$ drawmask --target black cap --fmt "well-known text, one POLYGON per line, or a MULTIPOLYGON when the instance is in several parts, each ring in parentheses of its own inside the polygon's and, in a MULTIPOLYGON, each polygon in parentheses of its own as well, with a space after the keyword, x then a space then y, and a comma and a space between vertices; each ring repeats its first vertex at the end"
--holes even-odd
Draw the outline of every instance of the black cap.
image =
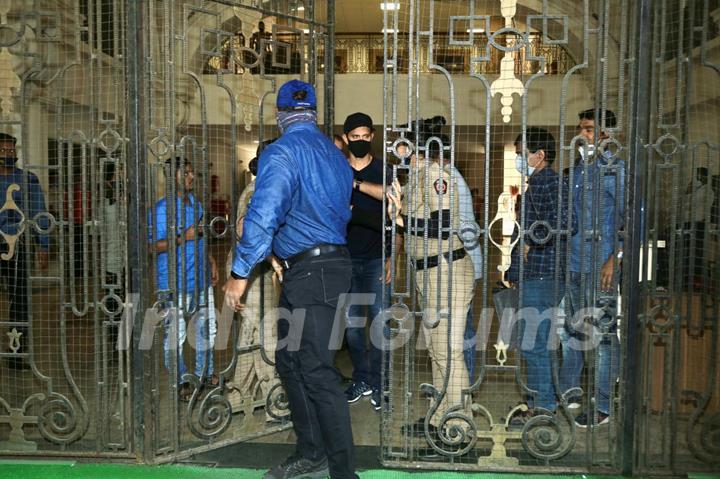
POLYGON ((368 127, 372 131, 374 131, 373 124, 372 120, 370 116, 364 113, 357 112, 348 116, 345 121, 343 126, 343 130, 345 134, 346 134, 357 128, 362 127, 368 127))

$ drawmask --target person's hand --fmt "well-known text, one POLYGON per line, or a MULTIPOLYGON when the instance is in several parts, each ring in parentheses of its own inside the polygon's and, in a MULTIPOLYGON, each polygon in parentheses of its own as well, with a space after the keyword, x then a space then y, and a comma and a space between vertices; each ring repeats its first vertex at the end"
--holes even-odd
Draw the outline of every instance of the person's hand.
POLYGON ((277 257, 271 254, 268 259, 273 269, 279 283, 282 284, 283 280, 283 268, 279 261, 277 257))
POLYGON ((387 210, 388 216, 392 221, 393 217, 393 205, 395 208, 395 221, 398 226, 405 226, 401 216, 402 204, 401 194, 402 196, 402 190, 398 180, 394 180, 388 189, 386 195, 389 203, 387 210))
MULTIPOLYGON (((384 280, 385 284, 390 284, 391 280, 391 258, 387 258, 385 261, 385 269, 384 280)), ((381 276, 380 280, 383 280, 383 277, 381 276)))
POLYGON ((187 229, 184 236, 186 241, 190 241, 196 239, 196 237, 202 237, 202 232, 198 233, 196 232, 196 228, 194 225, 187 229))
POLYGON ((613 287, 614 269, 615 264, 614 262, 615 256, 612 254, 601 268, 600 275, 600 286, 602 291, 611 291, 613 287))
POLYGON ((241 303, 241 299, 245 292, 247 285, 247 279, 236 279, 232 277, 228 279, 223 287, 223 291, 225 295, 224 303, 235 311, 242 311, 245 305, 241 303))
POLYGON ((530 246, 526 244, 524 246, 524 258, 525 262, 528 262, 528 255, 530 248, 530 246))
POLYGON ((213 261, 211 261, 211 282, 214 287, 217 283, 219 279, 219 271, 216 263, 213 259, 213 261))
POLYGON ((49 257, 48 252, 44 251, 40 251, 36 253, 37 263, 38 266, 41 271, 46 271, 48 267, 49 261, 49 257))

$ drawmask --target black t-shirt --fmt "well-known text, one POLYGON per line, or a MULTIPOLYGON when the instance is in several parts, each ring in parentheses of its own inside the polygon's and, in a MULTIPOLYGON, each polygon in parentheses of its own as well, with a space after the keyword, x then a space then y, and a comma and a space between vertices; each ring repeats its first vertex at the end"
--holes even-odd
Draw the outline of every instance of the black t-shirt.
MULTIPOLYGON (((381 232, 362 225, 350 223, 348 227, 348 248, 352 258, 369 259, 374 259, 382 257, 382 239, 381 232)), ((353 208, 357 208, 367 213, 377 214, 381 225, 382 219, 382 202, 357 190, 353 190, 351 201, 353 208)), ((383 163, 381 159, 373 158, 369 164, 361 170, 353 170, 355 179, 365 182, 379 184, 383 184, 383 163)), ((386 180, 389 184, 392 180, 392 172, 388 169, 386 180)))

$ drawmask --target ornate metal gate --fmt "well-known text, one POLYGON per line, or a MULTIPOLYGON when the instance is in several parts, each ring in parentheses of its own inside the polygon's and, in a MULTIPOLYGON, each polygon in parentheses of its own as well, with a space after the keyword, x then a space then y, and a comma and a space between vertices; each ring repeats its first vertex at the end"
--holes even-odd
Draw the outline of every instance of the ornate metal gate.
POLYGON ((673 472, 713 467, 717 445, 717 218, 711 215, 719 192, 710 185, 718 173, 717 134, 698 127, 709 118, 717 118, 718 108, 700 102, 718 93, 717 62, 712 60, 708 39, 717 36, 717 5, 707 2, 651 2, 604 1, 559 2, 402 0, 384 5, 385 158, 403 189, 402 215, 387 225, 394 232, 392 304, 386 317, 390 330, 384 369, 387 406, 382 423, 382 457, 385 465, 470 470, 633 471, 673 472), (556 175, 540 174, 534 188, 527 165, 537 168, 540 148, 556 175), (702 360, 702 381, 691 371, 702 360), (526 311, 527 306, 541 310, 539 318, 526 311))
MULTIPOLYGON (((327 19, 333 17, 332 4, 318 13, 313 1, 172 1, 120 2, 104 0, 76 0, 64 2, 1 2, 0 57, 2 68, 2 132, 16 136, 20 170, 11 171, 3 208, 3 280, 0 418, 0 451, 9 454, 136 456, 150 462, 170 461, 202 450, 280 430, 288 426, 282 390, 272 371, 272 356, 228 314, 215 313, 219 323, 215 350, 194 355, 202 329, 209 326, 215 308, 210 269, 196 270, 214 256, 223 282, 226 258, 234 241, 237 198, 251 177, 246 168, 258 144, 274 135, 274 92, 286 79, 299 77, 318 85, 322 122, 332 123, 332 66, 327 19), (186 193, 173 181, 176 171, 194 167, 194 210, 191 216, 176 215, 172 200, 160 214, 160 199, 186 193), (160 219, 165 232, 193 231, 196 237, 169 245, 167 280, 159 280, 162 252, 156 247, 160 219), (188 339, 184 346, 165 340, 188 322, 188 339), (266 372, 250 379, 235 372, 249 365, 266 372), (197 368, 202 356, 214 358, 214 376, 208 366, 197 368), (198 257, 194 272, 186 268, 191 257, 198 257), (193 275, 198 287, 188 287, 187 280, 193 275), (179 367, 187 359, 191 373, 179 367), (29 295, 26 314, 21 300, 29 295)), ((254 313, 263 318, 269 297, 254 313)))
MULTIPOLYGON (((388 329, 383 384, 386 401, 379 437, 384 464, 432 469, 671 473, 717 468, 720 407, 718 386, 719 180, 718 0, 396 0, 382 3, 383 45, 368 39, 334 41, 334 1, 294 0, 0 0, 0 134, 0 156, 0 336, 0 454, 116 457, 163 463, 289 427, 282 390, 272 375, 267 319, 248 332, 221 307, 221 293, 213 290, 212 257, 222 285, 227 254, 235 238, 238 196, 250 180, 247 165, 261 141, 274 137, 273 94, 284 80, 301 77, 317 85, 326 131, 334 125, 334 67, 352 59, 350 72, 384 73, 384 156, 404 191, 402 226, 394 219, 392 303, 385 313, 388 329), (537 138, 552 136, 558 187, 542 206, 525 186, 537 161, 537 138), (544 317, 551 325, 542 370, 526 346, 522 308, 549 299, 558 304, 544 317), (536 264, 523 258, 551 245, 556 249, 541 266, 559 272, 539 279, 536 264), (574 350, 578 385, 565 377, 574 350), (469 199, 476 218, 468 219, 460 205, 469 199), (547 219, 548 203, 566 214, 547 219), (586 283, 577 305, 570 289, 586 283), (181 349, 175 339, 187 325, 187 337, 181 349), (219 327, 210 333, 213 310, 219 327)), ((261 284, 256 318, 262 318, 273 294, 270 283, 261 284)))

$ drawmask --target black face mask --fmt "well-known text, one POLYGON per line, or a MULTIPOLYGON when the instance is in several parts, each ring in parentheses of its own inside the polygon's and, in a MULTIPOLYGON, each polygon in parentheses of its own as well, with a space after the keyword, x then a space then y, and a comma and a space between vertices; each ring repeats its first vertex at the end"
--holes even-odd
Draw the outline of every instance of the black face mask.
POLYGON ((371 149, 371 142, 363 140, 358 140, 354 141, 348 141, 348 148, 355 158, 362 158, 369 154, 371 149))
POLYGON ((15 157, 7 157, 3 158, 0 158, 0 166, 8 167, 9 168, 14 167, 16 162, 17 162, 17 158, 15 157))

